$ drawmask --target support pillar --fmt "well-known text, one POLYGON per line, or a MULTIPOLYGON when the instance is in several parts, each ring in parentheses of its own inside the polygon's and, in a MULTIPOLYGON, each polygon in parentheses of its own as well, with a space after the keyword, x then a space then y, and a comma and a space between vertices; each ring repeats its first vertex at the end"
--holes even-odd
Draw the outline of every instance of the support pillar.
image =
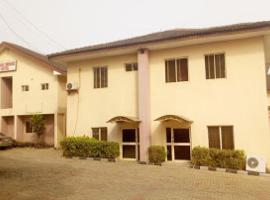
POLYGON ((151 132, 150 127, 150 78, 149 59, 148 50, 144 49, 140 49, 137 54, 138 66, 138 113, 140 121, 141 121, 139 125, 140 131, 140 161, 143 162, 148 162, 148 149, 150 145, 150 136, 151 132))

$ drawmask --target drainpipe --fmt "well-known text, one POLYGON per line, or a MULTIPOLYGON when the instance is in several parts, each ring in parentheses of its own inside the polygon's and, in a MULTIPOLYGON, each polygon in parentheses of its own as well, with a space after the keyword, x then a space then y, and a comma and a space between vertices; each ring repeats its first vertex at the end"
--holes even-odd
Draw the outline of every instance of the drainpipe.
POLYGON ((144 49, 140 49, 137 53, 138 69, 138 112, 140 121, 141 121, 139 125, 140 133, 140 162, 143 163, 147 163, 148 161, 148 148, 150 145, 150 78, 149 59, 148 50, 144 49))

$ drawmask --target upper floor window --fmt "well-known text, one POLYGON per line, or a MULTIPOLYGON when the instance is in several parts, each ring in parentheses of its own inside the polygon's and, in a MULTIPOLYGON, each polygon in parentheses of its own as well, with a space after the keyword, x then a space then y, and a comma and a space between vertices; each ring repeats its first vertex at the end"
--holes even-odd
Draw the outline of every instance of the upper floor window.
POLYGON ((208 134, 209 144, 209 148, 228 149, 234 149, 234 143, 233 130, 233 126, 208 126, 208 134))
POLYGON ((223 53, 219 54, 211 54, 205 55, 205 63, 206 79, 210 79, 225 78, 225 54, 223 53))
POLYGON ((29 85, 23 85, 21 86, 22 90, 23 91, 29 91, 29 85))
POLYGON ((104 88, 108 86, 108 71, 107 67, 94 67, 94 88, 104 88))
POLYGON ((165 74, 166 82, 173 82, 188 81, 188 59, 186 58, 183 58, 179 59, 174 59, 166 60, 165 63, 165 74))
POLYGON ((107 141, 107 129, 106 127, 102 127, 100 128, 92 128, 92 137, 100 141, 107 141))
POLYGON ((138 64, 136 63, 129 63, 125 64, 125 67, 126 71, 137 71, 138 69, 138 64))
POLYGON ((41 89, 44 90, 48 90, 49 88, 49 83, 42 83, 41 85, 41 89))

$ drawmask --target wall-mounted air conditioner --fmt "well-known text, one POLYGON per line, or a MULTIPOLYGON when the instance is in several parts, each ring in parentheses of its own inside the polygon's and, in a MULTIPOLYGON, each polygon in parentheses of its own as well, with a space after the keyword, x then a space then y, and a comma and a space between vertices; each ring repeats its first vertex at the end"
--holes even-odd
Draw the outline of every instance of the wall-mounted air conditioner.
POLYGON ((80 89, 79 88, 79 84, 76 82, 70 82, 66 84, 66 90, 68 91, 72 91, 80 89))
POLYGON ((246 170, 249 171, 254 172, 265 173, 266 169, 266 165, 265 160, 263 157, 254 155, 249 155, 247 156, 246 165, 246 170))

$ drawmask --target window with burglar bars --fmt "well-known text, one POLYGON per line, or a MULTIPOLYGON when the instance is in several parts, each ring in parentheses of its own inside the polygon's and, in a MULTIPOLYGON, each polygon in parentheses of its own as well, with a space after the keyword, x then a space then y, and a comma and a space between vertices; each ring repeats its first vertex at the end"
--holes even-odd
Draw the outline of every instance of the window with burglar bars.
POLYGON ((183 58, 179 59, 170 59, 165 61, 165 78, 167 83, 169 82, 173 82, 188 81, 188 59, 186 58, 183 58))
POLYGON ((205 63, 206 79, 213 79, 224 78, 226 77, 225 60, 225 54, 223 53, 219 54, 211 54, 205 55, 205 63))
POLYGON ((104 88, 108 86, 108 68, 106 67, 94 67, 94 88, 104 88))

